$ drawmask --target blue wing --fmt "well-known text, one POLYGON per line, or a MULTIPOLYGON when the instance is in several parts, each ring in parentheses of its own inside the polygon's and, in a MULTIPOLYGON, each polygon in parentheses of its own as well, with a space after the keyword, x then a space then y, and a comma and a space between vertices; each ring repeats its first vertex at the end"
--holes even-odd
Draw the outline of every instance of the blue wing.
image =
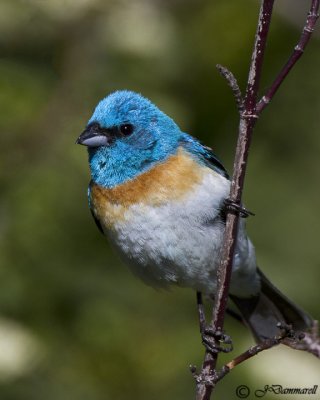
POLYGON ((202 143, 189 135, 184 133, 180 144, 183 147, 196 158, 198 162, 200 162, 223 176, 229 180, 230 178, 228 173, 220 161, 213 152, 211 148, 202 144, 202 143))

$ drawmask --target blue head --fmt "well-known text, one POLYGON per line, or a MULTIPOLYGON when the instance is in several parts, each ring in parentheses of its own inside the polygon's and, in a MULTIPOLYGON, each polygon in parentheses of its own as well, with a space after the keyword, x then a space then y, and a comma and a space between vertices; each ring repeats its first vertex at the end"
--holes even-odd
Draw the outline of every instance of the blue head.
POLYGON ((112 187, 128 180, 147 170, 157 163, 162 161, 176 152, 180 140, 183 134, 173 120, 161 111, 147 99, 136 93, 129 91, 116 91, 100 101, 88 123, 87 127, 76 142, 88 146, 91 175, 94 182, 105 187, 112 187))

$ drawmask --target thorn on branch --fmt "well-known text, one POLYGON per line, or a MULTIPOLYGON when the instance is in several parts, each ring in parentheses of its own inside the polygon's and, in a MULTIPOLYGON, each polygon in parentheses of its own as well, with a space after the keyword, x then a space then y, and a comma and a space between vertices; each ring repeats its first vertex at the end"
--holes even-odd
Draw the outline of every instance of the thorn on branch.
POLYGON ((244 104, 242 94, 240 88, 236 79, 232 72, 230 71, 225 67, 217 63, 216 67, 221 75, 221 76, 225 78, 233 92, 238 110, 241 115, 244 110, 244 104))

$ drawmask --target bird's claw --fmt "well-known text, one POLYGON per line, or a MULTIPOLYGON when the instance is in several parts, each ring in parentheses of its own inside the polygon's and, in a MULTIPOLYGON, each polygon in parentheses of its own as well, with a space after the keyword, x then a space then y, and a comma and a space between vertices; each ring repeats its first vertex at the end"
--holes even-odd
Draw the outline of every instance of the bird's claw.
POLYGON ((246 218, 250 216, 255 216, 255 214, 241 205, 234 201, 228 198, 224 200, 224 207, 227 212, 231 212, 238 215, 243 218, 246 218))
POLYGON ((232 340, 230 336, 219 330, 215 330, 211 327, 206 327, 202 333, 202 342, 205 347, 207 351, 213 354, 216 354, 220 352, 227 353, 232 352, 233 348, 232 340))

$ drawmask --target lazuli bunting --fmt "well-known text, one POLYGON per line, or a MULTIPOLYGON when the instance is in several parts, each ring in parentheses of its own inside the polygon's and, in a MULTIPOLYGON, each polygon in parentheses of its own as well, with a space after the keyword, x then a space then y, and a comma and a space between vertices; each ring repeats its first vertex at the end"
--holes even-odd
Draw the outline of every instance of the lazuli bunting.
MULTIPOLYGON (((216 288, 216 272, 219 262, 225 224, 224 203, 229 194, 230 180, 225 168, 210 149, 191 136, 181 131, 177 124, 147 99, 132 91, 117 91, 104 98, 97 106, 84 131, 76 142, 88 147, 91 180, 88 192, 90 209, 99 228, 108 237, 135 274, 148 284, 157 287, 166 287, 173 284, 194 289, 205 294, 214 295, 216 288)), ((303 331, 311 326, 312 320, 306 313, 289 300, 269 282, 257 267, 254 247, 246 234, 244 220, 241 218, 231 281, 230 296, 238 307, 245 321, 258 341, 276 335, 278 322, 292 324, 294 329, 303 331)))

